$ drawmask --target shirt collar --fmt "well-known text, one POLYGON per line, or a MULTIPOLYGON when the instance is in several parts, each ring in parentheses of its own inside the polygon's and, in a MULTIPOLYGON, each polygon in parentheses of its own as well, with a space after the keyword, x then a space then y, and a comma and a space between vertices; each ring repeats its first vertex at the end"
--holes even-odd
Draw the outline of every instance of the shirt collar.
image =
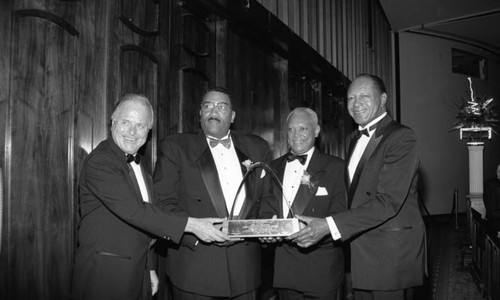
MULTIPOLYGON (((307 157, 306 161, 304 165, 304 166, 306 169, 308 165, 313 153, 315 149, 314 145, 311 149, 304 153, 300 154, 301 155, 307 155, 307 157)), ((299 155, 294 153, 293 153, 294 152, 290 150, 292 153, 296 155, 299 155)))
MULTIPOLYGON (((358 126, 359 130, 362 130, 366 128, 371 128, 369 127, 375 124, 385 117, 387 114, 387 112, 384 112, 383 114, 376 118, 366 125, 364 126, 358 126)), ((368 131, 371 131, 369 132, 376 130, 374 129, 368 131)))
POLYGON ((207 140, 210 138, 218 140, 222 140, 225 139, 230 138, 230 131, 228 131, 228 134, 223 137, 219 139, 220 138, 216 138, 214 137, 209 135, 205 135, 207 140))

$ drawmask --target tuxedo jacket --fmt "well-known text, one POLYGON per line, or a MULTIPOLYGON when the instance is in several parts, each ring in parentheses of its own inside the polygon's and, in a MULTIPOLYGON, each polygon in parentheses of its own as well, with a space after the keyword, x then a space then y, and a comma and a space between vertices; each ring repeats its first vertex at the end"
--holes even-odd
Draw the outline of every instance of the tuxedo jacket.
MULTIPOLYGON (((294 244, 286 242, 277 245, 275 249, 274 278, 273 287, 291 289, 303 292, 325 292, 339 289, 344 273, 344 259, 341 247, 328 235, 316 245, 306 249, 298 247, 294 244)), ((301 184, 293 201, 292 209, 296 214, 320 218, 326 217, 346 210, 347 201, 344 180, 344 162, 339 158, 324 154, 315 148, 306 171, 310 176, 309 185, 301 184)), ((261 203, 260 218, 271 218, 274 214, 279 218, 283 218, 283 210, 282 191, 279 185, 268 174, 264 191, 265 195, 261 203)), ((281 182, 283 182, 284 173, 287 161, 285 155, 271 162, 271 167, 281 182)))
MULTIPOLYGON (((160 145, 154 177, 154 186, 158 204, 166 210, 189 216, 201 218, 212 217, 225 218, 229 216, 215 163, 204 135, 201 131, 197 133, 185 133, 168 137, 160 145)), ((233 297, 254 290, 260 285, 261 256, 259 242, 246 240, 226 247, 200 242, 193 234, 185 234, 178 246, 172 245, 167 254, 167 273, 174 286, 187 292, 216 297, 233 297)), ((259 137, 231 131, 231 138, 240 162, 242 174, 247 170, 243 163, 248 160, 252 162, 264 162, 270 160, 270 153, 268 143, 259 137)), ((245 183, 246 199, 240 213, 240 218, 256 218, 262 191, 258 172, 251 172, 245 183)))
MULTIPOLYGON (((126 162, 125 152, 124 154, 111 138, 100 143, 84 160, 79 181, 79 209, 80 215, 73 281, 73 299, 140 299, 142 292, 150 295, 150 285, 143 288, 143 283, 148 281, 149 275, 147 264, 151 234, 179 243, 187 221, 186 217, 166 213, 152 205, 143 201, 134 171, 126 162)), ((149 198, 153 200, 152 187, 152 178, 140 163, 148 190, 149 198)))
MULTIPOLYGON (((349 210, 333 216, 343 240, 351 239, 351 261, 352 283, 354 288, 370 290, 397 290, 422 285, 426 264, 425 229, 418 202, 417 181, 417 173, 418 163, 415 134, 412 130, 395 122, 388 115, 382 119, 367 146, 356 169, 352 182, 349 183, 349 176, 346 170, 346 178, 348 189, 348 202, 349 210)), ((357 139, 352 137, 347 156, 347 167, 357 139)))

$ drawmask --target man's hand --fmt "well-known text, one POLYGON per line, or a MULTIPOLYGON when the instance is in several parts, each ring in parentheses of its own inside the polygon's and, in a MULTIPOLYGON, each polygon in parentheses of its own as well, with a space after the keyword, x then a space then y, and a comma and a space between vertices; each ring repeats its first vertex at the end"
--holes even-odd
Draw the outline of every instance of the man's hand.
MULTIPOLYGON (((282 237, 261 237, 260 236, 259 241, 264 244, 268 244, 280 242, 282 241, 282 237)), ((273 215, 272 218, 273 219, 277 219, 277 215, 273 215)))
POLYGON ((231 238, 230 240, 222 243, 214 243, 214 245, 222 247, 228 247, 241 242, 245 240, 242 238, 231 238))
POLYGON ((185 232, 189 232, 194 234, 201 240, 206 243, 217 242, 221 243, 224 242, 229 241, 229 237, 225 234, 220 231, 220 225, 218 229, 214 224, 219 224, 223 222, 223 219, 217 218, 197 218, 189 217, 186 225, 185 232))
POLYGON ((150 276, 152 292, 152 295, 155 295, 158 291, 159 283, 159 279, 155 271, 154 270, 150 270, 150 276))
POLYGON ((282 237, 261 237, 260 236, 259 241, 264 244, 268 244, 280 242, 282 241, 282 237))
POLYGON ((325 218, 317 218, 302 216, 296 216, 299 220, 307 225, 298 232, 286 238, 289 240, 291 240, 299 246, 305 248, 309 247, 315 244, 325 236, 330 233, 329 227, 327 222, 325 218))

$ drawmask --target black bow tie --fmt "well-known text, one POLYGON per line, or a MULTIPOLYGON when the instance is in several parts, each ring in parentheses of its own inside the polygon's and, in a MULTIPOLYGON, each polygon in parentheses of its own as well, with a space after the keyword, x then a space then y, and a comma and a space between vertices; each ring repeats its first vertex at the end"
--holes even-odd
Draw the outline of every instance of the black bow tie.
POLYGON ((377 127, 379 123, 378 121, 376 124, 374 124, 368 128, 365 128, 361 130, 356 130, 355 135, 358 140, 362 135, 364 135, 370 138, 370 136, 369 132, 375 130, 377 127))
POLYGON ((134 163, 139 164, 140 162, 140 155, 138 154, 134 155, 136 156, 129 154, 127 154, 127 163, 136 162, 134 163))
POLYGON ((366 135, 364 136, 370 137, 368 130, 369 129, 364 128, 366 129, 360 130, 358 128, 357 136, 360 137, 362 136, 360 135, 366 135))
POLYGON ((223 145, 225 148, 229 149, 231 144, 231 140, 229 138, 220 140, 212 138, 209 137, 209 143, 212 148, 217 146, 219 143, 223 145))
POLYGON ((290 152, 288 152, 287 155, 287 162, 290 162, 295 160, 296 159, 303 165, 304 165, 307 159, 307 154, 300 155, 296 155, 290 152))

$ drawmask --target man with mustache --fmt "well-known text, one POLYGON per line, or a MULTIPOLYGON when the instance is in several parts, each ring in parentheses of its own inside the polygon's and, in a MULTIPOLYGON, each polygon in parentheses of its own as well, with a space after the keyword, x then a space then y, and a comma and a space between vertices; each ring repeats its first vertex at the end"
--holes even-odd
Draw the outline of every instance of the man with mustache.
POLYGON ((329 233, 335 240, 350 241, 352 286, 356 300, 395 300, 412 299, 413 287, 422 285, 426 268, 425 228, 419 208, 417 187, 418 177, 417 169, 419 162, 417 154, 415 133, 411 129, 396 122, 386 112, 387 92, 383 81, 375 75, 363 74, 354 79, 349 87, 347 97, 348 112, 360 128, 352 134, 347 157, 347 175, 348 210, 323 218, 302 217, 309 226, 289 237, 301 247, 309 247, 329 233))
MULTIPOLYGON (((221 88, 215 88, 207 91, 203 97, 199 114, 202 131, 195 133, 185 133, 166 138, 159 147, 158 160, 154 176, 155 193, 159 204, 166 210, 193 217, 210 217, 227 218, 234 205, 234 215, 247 219, 256 218, 261 191, 259 176, 255 176, 258 172, 251 173, 248 180, 236 199, 237 190, 247 169, 245 165, 250 162, 265 162, 271 158, 268 143, 258 136, 243 134, 229 129, 236 115, 229 91, 221 88)), ((260 247, 258 241, 247 240, 225 243, 214 242, 208 243, 201 241, 192 235, 185 235, 182 239, 179 247, 175 246, 168 249, 167 258, 167 274, 172 285, 172 294, 174 299, 257 299, 257 289, 260 284, 260 247)))
POLYGON ((78 241, 73 278, 73 299, 77 300, 148 299, 157 290, 158 284, 156 273, 148 269, 151 264, 152 257, 149 249, 155 238, 170 240, 175 243, 179 242, 184 232, 190 232, 206 242, 214 241, 223 242, 228 238, 211 224, 222 219, 199 219, 165 212, 153 205, 152 180, 137 152, 146 142, 149 130, 153 127, 153 110, 147 98, 141 95, 129 94, 122 98, 112 115, 111 137, 99 144, 86 158, 83 164, 79 181, 79 206, 80 220, 78 230, 78 241))

